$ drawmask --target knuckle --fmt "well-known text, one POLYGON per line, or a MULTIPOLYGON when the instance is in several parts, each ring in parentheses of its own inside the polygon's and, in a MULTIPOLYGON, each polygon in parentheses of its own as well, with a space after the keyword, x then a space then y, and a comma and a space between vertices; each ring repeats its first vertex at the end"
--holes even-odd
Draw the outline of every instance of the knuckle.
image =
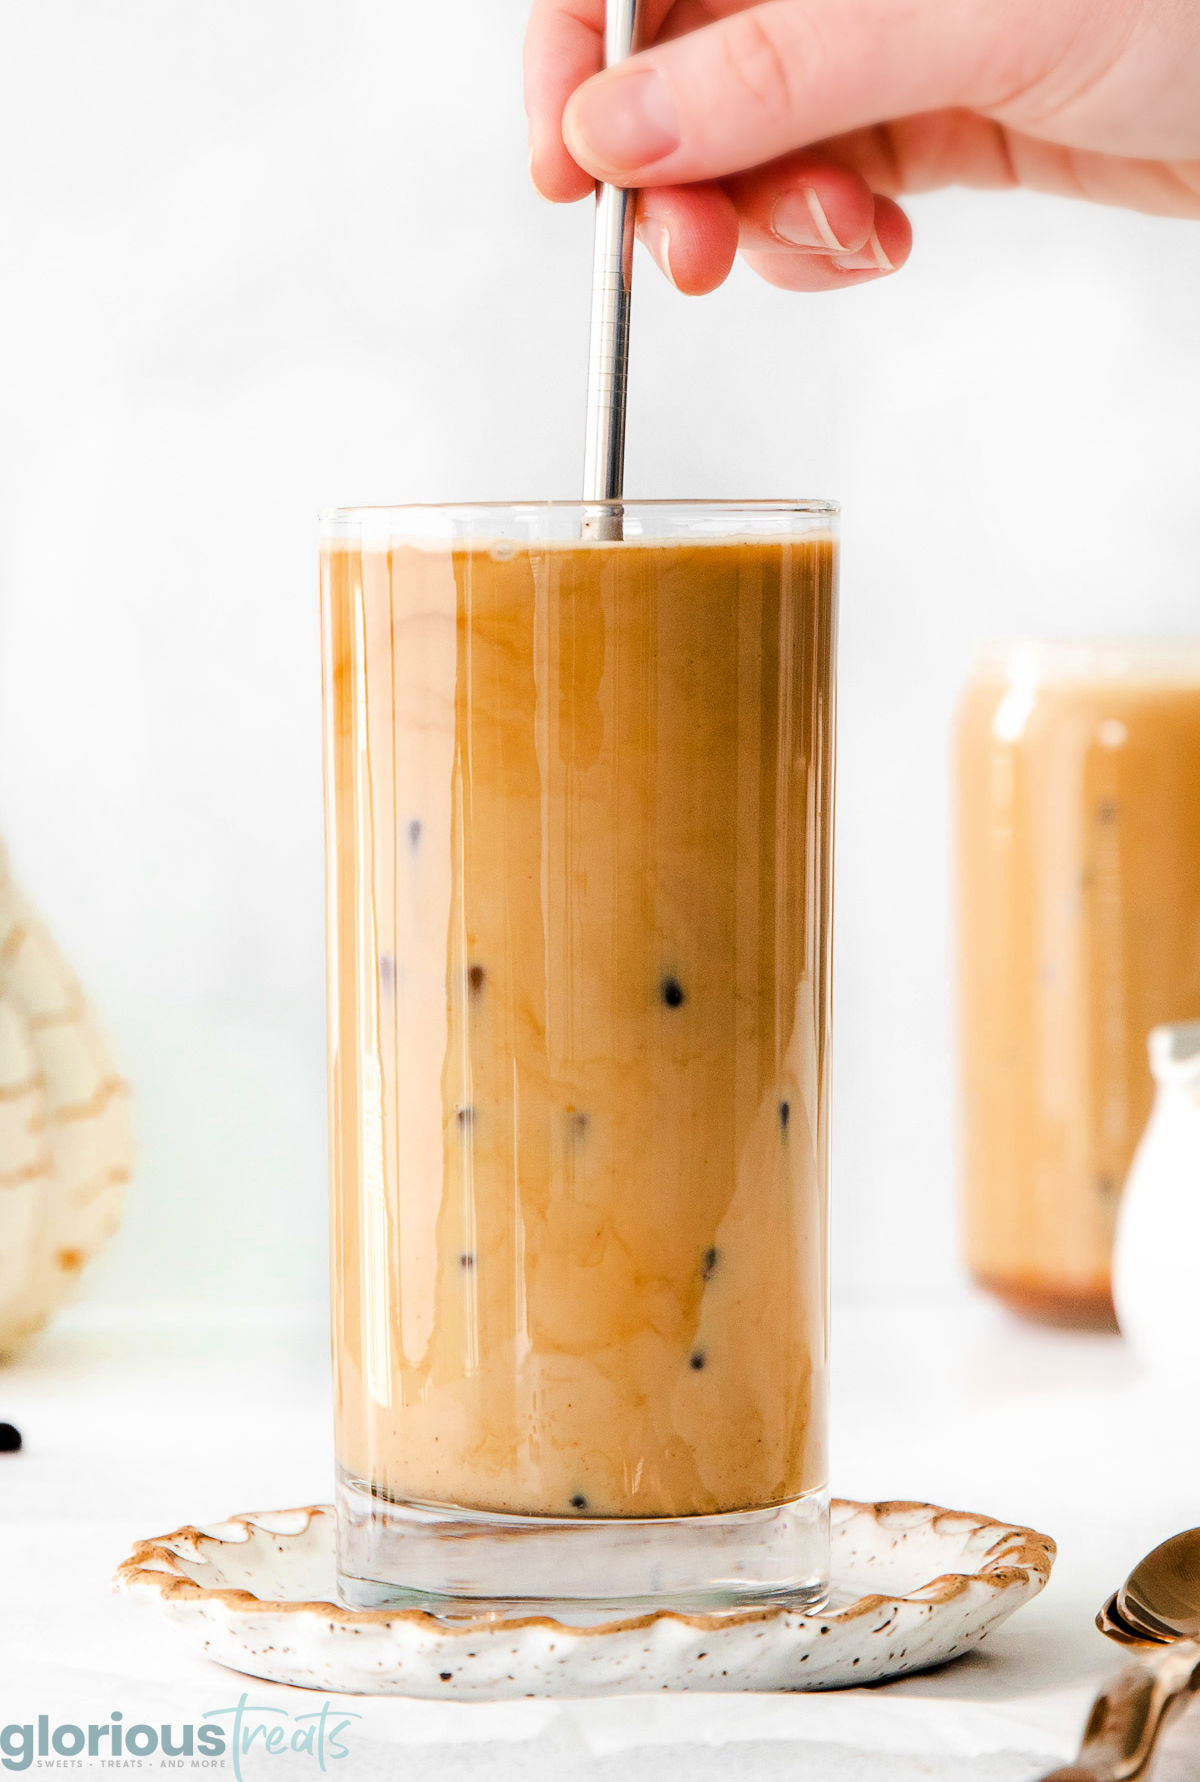
POLYGON ((734 84, 745 90, 760 111, 774 117, 788 117, 794 109, 795 91, 791 62, 795 51, 794 34, 785 24, 784 9, 777 4, 754 6, 743 12, 732 15, 727 22, 725 45, 729 73, 734 84))

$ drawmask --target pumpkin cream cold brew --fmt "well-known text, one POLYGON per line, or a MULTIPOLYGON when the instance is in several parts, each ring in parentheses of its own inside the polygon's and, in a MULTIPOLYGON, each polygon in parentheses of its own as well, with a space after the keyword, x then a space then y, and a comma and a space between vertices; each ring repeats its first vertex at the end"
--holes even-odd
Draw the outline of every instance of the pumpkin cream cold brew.
POLYGON ((324 555, 338 1457, 343 1475, 392 1502, 564 1519, 681 1518, 781 1506, 824 1488, 825 1236, 832 764, 833 545, 821 533, 788 540, 423 545, 330 540, 324 555))
POLYGON ((1111 1323, 1111 1253, 1119 1196, 1153 1099, 1145 1042, 1152 1027, 1200 1013, 1200 651, 1193 643, 1140 644, 1017 644, 984 654, 960 709, 958 732, 958 825, 965 1113, 965 1189, 968 1256, 975 1278, 1019 1309, 1072 1322, 1111 1323))

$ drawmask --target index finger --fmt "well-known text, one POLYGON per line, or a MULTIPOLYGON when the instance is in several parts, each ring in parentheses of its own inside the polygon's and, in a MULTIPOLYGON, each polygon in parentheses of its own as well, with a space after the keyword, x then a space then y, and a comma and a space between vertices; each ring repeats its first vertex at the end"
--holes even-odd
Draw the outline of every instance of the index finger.
MULTIPOLYGON (((548 199, 563 202, 587 196, 595 189, 594 176, 581 169, 564 145, 561 126, 565 104, 576 88, 604 66, 605 0, 533 0, 524 45, 524 77, 525 107, 530 127, 530 172, 537 189, 548 199)), ((672 0, 642 0, 640 30, 643 43, 651 43, 672 5, 672 0)))

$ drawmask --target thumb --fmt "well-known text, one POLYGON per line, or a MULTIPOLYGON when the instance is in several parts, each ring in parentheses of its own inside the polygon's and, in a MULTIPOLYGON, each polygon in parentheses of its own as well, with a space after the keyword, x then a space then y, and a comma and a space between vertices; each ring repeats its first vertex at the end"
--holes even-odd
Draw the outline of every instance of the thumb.
POLYGON ((736 11, 743 0, 715 0, 726 17, 662 44, 586 81, 571 97, 563 117, 563 137, 572 156, 594 176, 627 186, 672 184, 712 178, 753 167, 827 137, 915 112, 986 103, 978 72, 985 69, 993 101, 1020 85, 1034 50, 1022 15, 1033 10, 1028 4, 982 5, 976 0, 771 0, 736 11))

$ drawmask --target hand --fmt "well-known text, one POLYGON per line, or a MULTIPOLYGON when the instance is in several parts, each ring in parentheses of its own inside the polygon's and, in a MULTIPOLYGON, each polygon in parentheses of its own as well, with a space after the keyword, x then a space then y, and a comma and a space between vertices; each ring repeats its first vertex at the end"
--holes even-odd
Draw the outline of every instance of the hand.
POLYGON ((642 53, 602 73, 604 0, 534 0, 524 57, 532 178, 545 197, 564 202, 588 195, 597 179, 640 188, 638 233, 679 289, 700 294, 722 283, 738 250, 767 281, 792 291, 842 288, 896 269, 908 258, 912 233, 895 197, 953 184, 986 187, 1022 186, 1163 215, 1200 217, 1200 5, 1194 0, 728 0, 643 0, 642 53))

